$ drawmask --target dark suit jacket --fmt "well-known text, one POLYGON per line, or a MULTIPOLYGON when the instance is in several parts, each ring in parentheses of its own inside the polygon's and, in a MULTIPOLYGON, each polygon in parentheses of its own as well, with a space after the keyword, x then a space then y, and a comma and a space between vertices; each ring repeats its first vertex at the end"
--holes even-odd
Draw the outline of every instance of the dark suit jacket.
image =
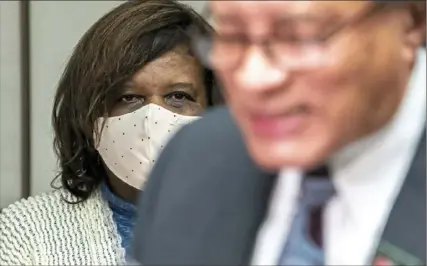
MULTIPOLYGON (((138 213, 139 217, 135 228, 133 254, 136 260, 146 265, 249 265, 257 233, 266 213, 270 196, 277 174, 265 172, 256 166, 249 156, 238 130, 226 109, 222 108, 208 113, 204 118, 182 129, 167 146, 157 162, 141 198, 138 213)), ((384 234, 386 239, 403 247, 425 261, 426 210, 425 137, 413 164, 384 234)))

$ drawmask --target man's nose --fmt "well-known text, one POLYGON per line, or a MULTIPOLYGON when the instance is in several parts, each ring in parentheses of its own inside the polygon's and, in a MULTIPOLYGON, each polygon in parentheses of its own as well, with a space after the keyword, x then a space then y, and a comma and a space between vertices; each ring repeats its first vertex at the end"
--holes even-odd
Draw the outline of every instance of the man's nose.
POLYGON ((253 46, 247 50, 246 56, 242 63, 235 73, 235 81, 239 85, 240 89, 255 92, 261 92, 270 90, 276 88, 288 79, 289 74, 287 70, 283 70, 277 67, 274 63, 264 52, 261 47, 253 46))

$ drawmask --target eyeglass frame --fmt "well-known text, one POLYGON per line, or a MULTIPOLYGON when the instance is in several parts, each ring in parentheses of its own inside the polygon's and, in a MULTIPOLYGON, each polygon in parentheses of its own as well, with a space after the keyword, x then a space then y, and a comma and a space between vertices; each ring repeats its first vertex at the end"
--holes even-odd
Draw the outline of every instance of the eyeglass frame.
MULTIPOLYGON (((292 41, 302 47, 306 45, 314 45, 318 44, 323 45, 327 44, 331 39, 346 29, 357 25, 364 22, 366 20, 390 7, 392 3, 396 4, 396 1, 377 1, 358 14, 343 22, 338 24, 332 29, 328 31, 320 37, 311 38, 302 38, 292 41)), ((272 42, 289 42, 289 40, 282 40, 278 37, 273 39, 265 39, 261 41, 246 41, 242 39, 242 49, 247 50, 249 46, 254 45, 262 47, 264 52, 270 59, 273 62, 277 61, 274 55, 271 51, 272 42)), ((209 37, 211 46, 216 41, 226 40, 227 39, 214 32, 208 36, 204 36, 196 28, 190 28, 188 32, 194 47, 197 46, 197 42, 205 41, 206 42, 209 37)), ((218 67, 212 66, 210 60, 201 60, 207 67, 214 68, 220 68, 218 67)), ((211 51, 199 51, 199 58, 211 53, 211 51)), ((244 57, 245 51, 242 51, 242 57, 233 64, 237 67, 244 57)))

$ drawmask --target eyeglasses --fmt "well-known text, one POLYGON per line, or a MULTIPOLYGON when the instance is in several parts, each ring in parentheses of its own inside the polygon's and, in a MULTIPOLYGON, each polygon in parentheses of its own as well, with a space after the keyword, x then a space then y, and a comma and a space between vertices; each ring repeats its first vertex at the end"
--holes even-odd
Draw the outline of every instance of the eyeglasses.
POLYGON ((238 67, 244 59, 249 47, 255 45, 263 48, 264 53, 280 68, 302 69, 316 67, 321 67, 330 64, 333 59, 327 52, 326 46, 333 37, 345 29, 354 26, 375 14, 390 5, 386 2, 374 3, 359 14, 337 25, 319 36, 312 38, 301 38, 293 36, 274 36, 262 41, 255 42, 241 36, 237 37, 222 36, 216 33, 210 34, 202 33, 194 28, 189 28, 189 34, 194 51, 202 63, 206 66, 212 69, 232 70, 238 67))

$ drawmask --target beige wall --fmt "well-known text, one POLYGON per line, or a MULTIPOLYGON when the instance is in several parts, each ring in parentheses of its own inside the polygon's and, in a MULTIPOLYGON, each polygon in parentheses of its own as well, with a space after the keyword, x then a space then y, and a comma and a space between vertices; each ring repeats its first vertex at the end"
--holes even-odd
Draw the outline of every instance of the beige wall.
POLYGON ((12 203, 20 198, 22 173, 21 168, 21 142, 20 138, 21 130, 21 122, 20 118, 21 114, 21 95, 20 91, 21 87, 20 62, 20 30, 19 1, 0 1, 0 208, 12 203))

